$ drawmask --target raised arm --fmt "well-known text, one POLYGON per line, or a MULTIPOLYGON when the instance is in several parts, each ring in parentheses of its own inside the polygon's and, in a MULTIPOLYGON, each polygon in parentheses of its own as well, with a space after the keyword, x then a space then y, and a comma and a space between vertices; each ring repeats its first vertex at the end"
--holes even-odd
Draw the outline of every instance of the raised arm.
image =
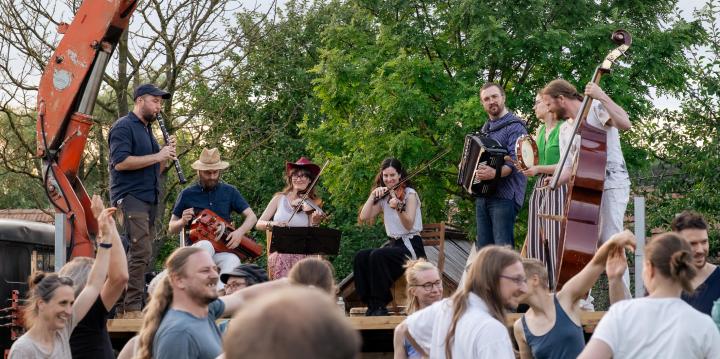
MULTIPOLYGON (((413 193, 414 194, 406 194, 405 202, 405 206, 404 210, 398 213, 400 220, 402 224, 407 230, 411 230, 413 227, 418 206, 419 201, 417 194, 413 193)), ((390 205, 393 207, 393 201, 400 201, 396 199, 391 199, 390 205)))
POLYGON ((606 264, 606 273, 608 278, 609 294, 610 305, 622 300, 631 298, 631 294, 623 280, 623 276, 628 266, 624 248, 615 248, 609 255, 606 264))
POLYGON ((635 237, 631 231, 626 230, 610 237, 598 250, 590 262, 577 274, 566 283, 558 294, 558 299, 570 305, 567 307, 572 307, 576 301, 584 297, 588 293, 604 270, 607 259, 610 254, 618 248, 622 250, 629 249, 634 251, 635 245, 635 237))
POLYGON ((379 187, 374 189, 373 189, 363 206, 358 217, 358 222, 368 224, 372 223, 382 209, 380 205, 380 202, 374 203, 375 198, 383 195, 387 191, 387 187, 379 187))
POLYGON ((627 113, 623 108, 618 105, 596 84, 589 82, 585 89, 585 95, 601 102, 607 111, 610 117, 610 119, 606 125, 610 125, 619 129, 620 130, 626 130, 631 128, 632 126, 627 113))
POLYGON ((287 278, 280 279, 254 285, 239 290, 230 295, 219 298, 225 303, 225 309, 222 316, 230 316, 242 306, 245 302, 263 294, 288 286, 289 282, 287 278))
MULTIPOLYGON (((127 284, 129 278, 126 254, 119 236, 112 236, 112 247, 110 250, 110 259, 108 273, 108 277, 102 288, 100 296, 106 309, 110 311, 121 295, 127 284)), ((98 195, 93 195, 91 203, 91 209, 95 217, 99 217, 104 209, 104 205, 101 199, 98 195)))
POLYGON ((96 240, 98 245, 96 257, 90 272, 87 283, 76 299, 73 308, 73 317, 75 322, 79 322, 85 316, 100 294, 106 279, 108 273, 108 269, 112 247, 108 247, 119 241, 119 235, 117 231, 115 222, 112 216, 116 210, 116 207, 104 209, 98 217, 99 232, 96 240))

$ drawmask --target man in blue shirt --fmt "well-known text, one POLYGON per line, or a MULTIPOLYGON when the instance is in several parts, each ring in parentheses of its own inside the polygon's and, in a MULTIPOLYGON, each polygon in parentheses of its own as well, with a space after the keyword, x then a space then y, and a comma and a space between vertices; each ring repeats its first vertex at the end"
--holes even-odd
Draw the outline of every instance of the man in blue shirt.
MULTIPOLYGON (((181 191, 176 201, 169 224, 168 233, 177 234, 192 221, 193 217, 203 209, 210 209, 227 222, 232 223, 231 212, 241 213, 244 217, 244 223, 229 235, 227 247, 231 249, 237 248, 246 232, 253 228, 257 220, 256 215, 238 190, 233 186, 220 181, 220 172, 229 166, 228 162, 222 161, 218 149, 203 149, 199 159, 192 164, 192 168, 197 170, 198 178, 197 182, 181 191)), ((240 258, 232 252, 219 252, 209 241, 201 240, 192 245, 205 249, 212 257, 219 268, 221 274, 230 273, 240 264, 240 258)), ((220 290, 224 285, 222 281, 218 281, 217 285, 220 290)))
POLYGON ((159 175, 164 169, 168 160, 175 158, 175 141, 172 137, 170 142, 161 149, 153 134, 151 125, 155 120, 162 107, 163 100, 171 98, 170 94, 150 84, 144 84, 137 87, 134 92, 134 106, 132 111, 114 123, 109 133, 110 160, 109 164, 110 178, 110 195, 112 205, 118 207, 120 215, 118 221, 124 238, 128 243, 128 268, 129 274, 128 287, 124 297, 118 302, 118 317, 130 319, 141 318, 146 269, 151 259, 155 216, 158 202, 159 186, 159 175))
MULTIPOLYGON (((511 162, 506 162, 501 168, 501 176, 497 185, 497 191, 489 196, 476 197, 477 238, 476 245, 478 249, 490 244, 514 246, 514 225, 515 219, 523 203, 527 179, 511 162)), ((527 134, 524 123, 520 118, 506 109, 505 104, 505 92, 497 83, 487 83, 481 88, 479 96, 484 108, 490 118, 480 131, 498 142, 505 147, 512 158, 516 161, 515 146, 518 137, 527 134)), ((495 169, 485 165, 479 165, 475 173, 476 180, 490 180, 494 178, 496 173, 495 169)))
POLYGON ((720 300, 720 268, 707 261, 709 250, 708 226, 704 219, 700 214, 689 211, 685 211, 675 217, 671 224, 672 230, 678 233, 688 241, 691 246, 693 253, 693 261, 697 274, 692 280, 691 284, 694 289, 694 293, 682 293, 682 299, 699 311, 704 313, 710 316, 714 301, 720 300))

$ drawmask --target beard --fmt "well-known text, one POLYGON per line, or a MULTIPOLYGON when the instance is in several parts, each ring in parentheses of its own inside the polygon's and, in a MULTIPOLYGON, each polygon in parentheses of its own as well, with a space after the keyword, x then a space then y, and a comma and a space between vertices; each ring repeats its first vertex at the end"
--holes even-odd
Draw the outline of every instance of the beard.
POLYGON ((504 108, 504 106, 496 105, 491 105, 487 110, 488 113, 491 117, 496 118, 503 112, 504 108))
POLYGON ((143 118, 146 122, 150 123, 154 122, 157 118, 154 113, 150 112, 152 113, 145 113, 143 114, 143 118))
POLYGON ((208 291, 204 289, 207 287, 199 288, 194 288, 190 287, 188 292, 189 296, 195 300, 198 303, 202 305, 206 305, 212 302, 218 298, 218 293, 214 286, 212 290, 208 291))
POLYGON ((218 184, 219 180, 200 180, 201 185, 203 188, 204 189, 209 191, 210 190, 214 189, 218 184))
POLYGON ((565 108, 561 107, 559 107, 552 113, 554 113, 556 120, 564 120, 568 118, 568 112, 565 108))

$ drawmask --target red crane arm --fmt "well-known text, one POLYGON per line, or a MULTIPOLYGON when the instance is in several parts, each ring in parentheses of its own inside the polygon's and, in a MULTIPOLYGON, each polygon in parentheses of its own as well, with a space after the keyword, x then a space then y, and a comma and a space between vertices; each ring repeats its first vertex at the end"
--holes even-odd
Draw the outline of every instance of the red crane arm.
POLYGON ((58 31, 64 35, 48 62, 41 78, 37 101, 37 154, 43 161, 43 184, 50 200, 58 212, 66 214, 66 236, 72 248, 72 256, 95 256, 90 236, 97 233, 97 223, 90 209, 90 199, 78 176, 78 172, 88 135, 92 125, 92 113, 105 69, 116 46, 127 27, 132 13, 137 5, 137 0, 84 0, 71 24, 60 24, 58 31))

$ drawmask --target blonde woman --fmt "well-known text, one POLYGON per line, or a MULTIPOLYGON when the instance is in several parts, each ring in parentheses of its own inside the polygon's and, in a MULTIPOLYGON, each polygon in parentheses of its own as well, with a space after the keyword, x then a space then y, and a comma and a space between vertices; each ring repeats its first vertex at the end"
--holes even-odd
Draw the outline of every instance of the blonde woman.
MULTIPOLYGON (((422 258, 415 260, 409 260, 405 266, 405 275, 407 283, 406 291, 407 295, 407 302, 406 311, 408 315, 425 308, 442 299, 443 291, 441 276, 437 267, 424 259, 422 258)), ((422 357, 417 351, 403 335, 405 324, 404 321, 396 328, 394 338, 394 359, 418 359, 422 357)))

